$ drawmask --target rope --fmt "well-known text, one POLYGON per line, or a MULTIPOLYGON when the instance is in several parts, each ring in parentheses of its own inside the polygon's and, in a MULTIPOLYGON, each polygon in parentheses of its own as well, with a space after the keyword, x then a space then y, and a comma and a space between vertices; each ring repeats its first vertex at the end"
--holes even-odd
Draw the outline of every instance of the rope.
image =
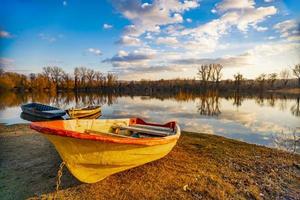
POLYGON ((56 190, 53 197, 54 200, 57 199, 58 194, 59 190, 59 187, 61 183, 61 178, 63 174, 63 167, 65 166, 65 162, 64 161, 62 162, 61 163, 59 167, 59 169, 57 173, 56 188, 56 190))

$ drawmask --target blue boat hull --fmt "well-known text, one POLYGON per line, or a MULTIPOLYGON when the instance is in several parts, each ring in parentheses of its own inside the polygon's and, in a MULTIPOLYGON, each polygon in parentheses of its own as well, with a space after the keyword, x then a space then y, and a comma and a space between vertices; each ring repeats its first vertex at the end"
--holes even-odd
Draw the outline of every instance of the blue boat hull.
POLYGON ((29 103, 21 106, 22 111, 25 113, 36 117, 48 119, 53 119, 61 117, 65 115, 66 113, 65 111, 55 107, 50 106, 37 103, 29 103))

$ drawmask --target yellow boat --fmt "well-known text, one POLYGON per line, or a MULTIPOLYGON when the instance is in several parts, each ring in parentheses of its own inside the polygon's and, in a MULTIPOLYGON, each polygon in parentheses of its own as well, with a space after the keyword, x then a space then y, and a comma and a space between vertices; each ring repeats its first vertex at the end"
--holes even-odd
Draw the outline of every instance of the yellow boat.
POLYGON ((71 173, 79 180, 86 183, 92 183, 97 182, 112 174, 126 170, 161 158, 167 155, 175 145, 180 136, 180 128, 176 122, 170 122, 162 125, 160 124, 147 123, 138 118, 133 118, 129 119, 114 119, 88 120, 84 119, 76 120, 65 120, 42 122, 33 122, 29 127, 42 133, 52 142, 71 173))
POLYGON ((74 119, 75 118, 87 118, 93 115, 95 115, 99 113, 101 114, 101 107, 99 106, 88 106, 90 107, 80 108, 72 108, 67 110, 67 112, 70 117, 70 118, 74 119))

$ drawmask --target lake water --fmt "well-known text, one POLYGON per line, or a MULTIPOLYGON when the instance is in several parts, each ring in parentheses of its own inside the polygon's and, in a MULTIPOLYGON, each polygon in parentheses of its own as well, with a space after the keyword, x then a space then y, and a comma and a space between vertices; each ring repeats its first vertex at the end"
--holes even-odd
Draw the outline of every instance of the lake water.
POLYGON ((102 118, 116 118, 139 117, 149 121, 162 123, 174 120, 178 122, 183 130, 188 131, 214 134, 251 143, 284 149, 286 150, 299 152, 299 145, 296 141, 299 136, 300 119, 299 96, 294 97, 268 95, 263 97, 232 94, 230 95, 223 95, 212 92, 201 95, 181 94, 166 96, 121 96, 94 94, 83 94, 79 95, 69 94, 61 94, 57 96, 52 94, 30 94, 24 95, 12 93, 8 93, 0 95, 0 123, 10 124, 23 123, 30 123, 20 117, 21 112, 20 105, 24 103, 35 101, 67 109, 75 106, 102 105, 102 118))

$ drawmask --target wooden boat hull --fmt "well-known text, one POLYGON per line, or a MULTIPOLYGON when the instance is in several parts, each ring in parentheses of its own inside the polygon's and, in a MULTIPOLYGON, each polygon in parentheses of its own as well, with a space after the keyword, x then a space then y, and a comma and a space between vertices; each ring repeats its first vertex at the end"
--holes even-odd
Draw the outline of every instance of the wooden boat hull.
POLYGON ((55 107, 50 106, 37 103, 28 103, 30 104, 25 104, 21 106, 22 111, 27 114, 35 117, 47 119, 52 119, 59 118, 65 115, 66 113, 65 111, 55 107))
MULTIPOLYGON (((39 117, 29 114, 23 112, 20 114, 20 118, 22 118, 24 120, 32 122, 48 121, 50 120, 47 118, 39 117)), ((53 119, 58 120, 63 120, 63 118, 62 117, 59 117, 55 118, 51 118, 53 121, 53 119)))
POLYGON ((89 117, 100 113, 101 115, 101 108, 100 106, 96 106, 96 107, 80 109, 68 109, 67 111, 68 115, 72 118, 87 118, 89 117))
POLYGON ((112 174, 132 168, 161 158, 168 154, 175 145, 180 135, 180 129, 178 125, 176 128, 176 133, 177 134, 161 138, 145 138, 141 139, 135 138, 122 138, 99 135, 100 136, 83 135, 84 129, 87 127, 94 129, 108 131, 112 124, 118 123, 129 124, 129 119, 121 119, 117 120, 66 120, 70 123, 63 123, 67 121, 56 121, 56 126, 62 126, 67 129, 73 128, 77 130, 77 132, 69 132, 67 137, 64 131, 58 129, 59 134, 53 134, 53 128, 43 128, 47 122, 36 122, 31 124, 31 128, 43 133, 54 145, 62 159, 72 174, 79 180, 86 183, 92 183, 97 182, 112 174))

